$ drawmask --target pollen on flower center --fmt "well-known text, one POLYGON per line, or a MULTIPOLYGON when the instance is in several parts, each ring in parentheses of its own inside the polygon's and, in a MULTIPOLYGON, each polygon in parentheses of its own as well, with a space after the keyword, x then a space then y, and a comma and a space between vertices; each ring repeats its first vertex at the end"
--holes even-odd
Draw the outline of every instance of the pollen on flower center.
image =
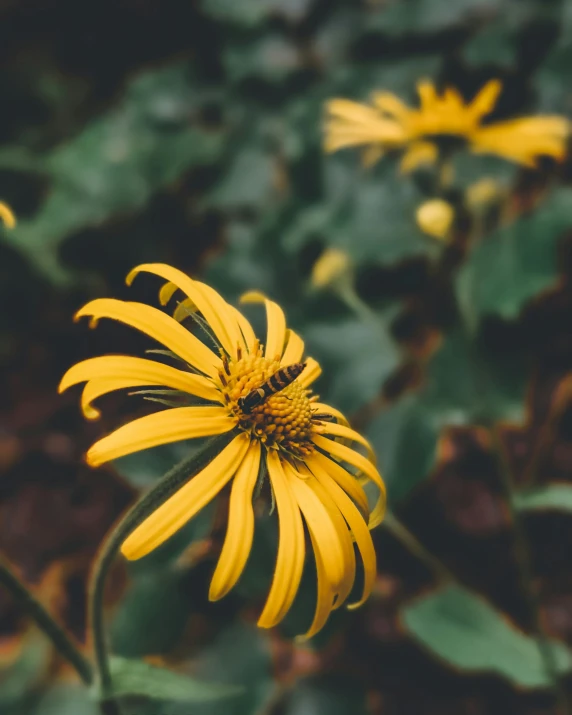
POLYGON ((307 455, 313 451, 312 434, 320 431, 319 425, 312 421, 313 414, 312 403, 316 398, 310 397, 311 390, 304 388, 296 379, 284 388, 267 397, 259 404, 247 413, 240 405, 241 398, 245 398, 254 390, 262 385, 281 368, 279 359, 270 359, 263 356, 262 346, 257 345, 254 351, 233 361, 223 356, 224 370, 220 370, 221 390, 228 407, 237 419, 239 428, 250 433, 269 448, 279 449, 297 456, 307 455))

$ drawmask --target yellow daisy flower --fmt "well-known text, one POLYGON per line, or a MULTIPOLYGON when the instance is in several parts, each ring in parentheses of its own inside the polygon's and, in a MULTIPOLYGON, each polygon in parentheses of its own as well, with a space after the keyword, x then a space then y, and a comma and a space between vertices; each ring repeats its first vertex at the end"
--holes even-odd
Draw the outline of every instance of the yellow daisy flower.
POLYGON ((401 171, 409 172, 421 165, 434 163, 438 155, 438 141, 453 137, 465 140, 474 152, 495 154, 509 160, 528 166, 535 166, 538 156, 547 155, 561 161, 566 153, 566 142, 570 129, 569 120, 560 116, 529 117, 483 125, 483 119, 494 107, 502 87, 501 81, 491 80, 479 91, 472 101, 467 103, 456 89, 448 87, 440 95, 431 81, 420 81, 417 85, 420 102, 419 108, 410 108, 395 95, 388 92, 375 92, 372 97, 372 107, 345 99, 332 99, 326 104, 327 116, 324 145, 326 152, 332 152, 350 146, 365 146, 364 163, 372 164, 386 152, 393 149, 405 149, 401 162, 401 171))
POLYGON ((306 637, 314 635, 325 623, 331 611, 347 601, 356 577, 355 543, 363 564, 364 576, 361 596, 354 607, 364 602, 371 592, 376 572, 376 557, 369 530, 383 519, 386 492, 369 443, 350 427, 341 413, 312 396, 310 386, 322 372, 316 360, 304 357, 304 342, 288 327, 281 307, 254 291, 243 296, 243 302, 264 302, 268 326, 264 348, 246 318, 210 287, 163 263, 137 266, 126 279, 129 285, 140 272, 155 274, 165 281, 158 295, 163 306, 179 291, 184 295, 172 316, 148 305, 112 299, 95 299, 78 311, 76 318, 89 315, 92 327, 102 318, 111 318, 146 333, 179 359, 184 367, 175 367, 146 358, 107 355, 86 360, 74 365, 62 378, 59 391, 85 381, 81 401, 84 415, 91 420, 100 416, 92 403, 98 397, 118 389, 144 387, 168 388, 196 403, 171 407, 131 421, 94 444, 87 453, 88 464, 97 466, 130 453, 175 441, 229 433, 229 443, 217 456, 133 531, 123 544, 122 553, 129 559, 140 559, 163 543, 231 482, 228 526, 225 541, 211 582, 209 596, 212 601, 221 598, 236 584, 245 567, 252 545, 254 529, 253 495, 262 475, 267 474, 278 514, 279 540, 274 577, 258 625, 271 628, 285 617, 298 591, 306 553, 305 525, 315 557, 318 587, 316 612, 306 637), (189 315, 212 336, 217 350, 210 348, 180 323, 189 315), (380 492, 376 506, 371 511, 362 485, 371 480, 380 492), (352 442, 365 449, 367 457, 349 446, 352 442), (267 381, 274 375, 272 390, 267 381))

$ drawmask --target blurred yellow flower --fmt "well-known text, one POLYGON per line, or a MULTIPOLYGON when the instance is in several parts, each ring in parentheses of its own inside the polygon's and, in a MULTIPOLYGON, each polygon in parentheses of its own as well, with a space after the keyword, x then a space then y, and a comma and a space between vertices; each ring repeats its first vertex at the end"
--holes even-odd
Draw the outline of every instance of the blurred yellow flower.
POLYGON ((171 389, 202 404, 175 406, 131 421, 94 444, 87 454, 87 461, 93 467, 136 451, 180 440, 229 433, 230 441, 213 461, 168 499, 127 538, 121 550, 128 559, 139 559, 158 547, 232 481, 227 534, 208 594, 213 601, 225 595, 239 580, 250 553, 254 530, 253 498, 260 476, 267 474, 278 514, 279 542, 274 578, 258 625, 270 628, 284 618, 298 591, 306 553, 305 523, 316 561, 318 587, 316 612, 306 637, 312 636, 324 625, 331 611, 347 601, 355 580, 356 564, 355 543, 364 565, 363 591, 354 607, 364 602, 372 591, 376 570, 376 557, 369 530, 383 519, 386 492, 369 443, 349 426, 343 415, 332 407, 319 403, 309 388, 322 371, 313 358, 303 360, 304 342, 287 326, 281 307, 255 291, 243 296, 243 302, 264 302, 268 327, 264 349, 246 318, 208 285, 191 279, 179 270, 162 264, 139 265, 127 277, 128 285, 141 272, 153 273, 165 281, 158 297, 164 306, 179 289, 184 296, 172 316, 148 305, 111 299, 94 300, 82 308, 75 317, 90 316, 92 327, 102 317, 118 320, 145 333, 183 361, 183 369, 148 359, 112 355, 88 359, 73 366, 63 377, 59 391, 86 381, 81 401, 85 417, 96 418, 99 413, 91 404, 96 398, 118 389, 148 386, 171 389), (286 381, 277 371, 297 364, 288 385, 251 403, 243 401, 273 377, 275 391, 286 381), (180 323, 190 316, 211 334, 218 351, 213 351, 180 323), (379 491, 379 499, 371 512, 362 484, 371 480, 379 491), (347 445, 352 442, 366 449, 367 457, 347 445))
POLYGON ((13 212, 10 208, 6 203, 0 201, 0 218, 7 228, 10 229, 14 228, 16 224, 16 218, 13 212))
POLYGON ((419 206, 416 212, 416 221, 421 230, 432 237, 440 239, 445 239, 450 231, 454 218, 454 209, 449 203, 441 199, 433 199, 425 202, 419 206))
POLYGON ((465 193, 465 199, 468 206, 476 209, 491 202, 503 193, 503 186, 495 179, 488 177, 479 180, 468 187, 465 193))
POLYGON ((345 279, 351 275, 353 266, 349 255, 341 249, 333 248, 327 248, 320 256, 314 264, 312 269, 311 278, 311 282, 312 286, 318 289, 322 289, 345 279))
POLYGON ((465 140, 473 152, 494 154, 523 165, 534 166, 539 156, 548 155, 560 161, 564 156, 570 128, 568 120, 560 116, 529 117, 498 122, 483 126, 483 119, 494 107, 502 86, 499 80, 489 81, 477 94, 472 101, 467 103, 456 89, 448 87, 439 95, 432 82, 423 80, 416 85, 421 103, 418 108, 407 107, 395 94, 387 92, 374 92, 371 106, 340 98, 329 100, 326 105, 327 116, 324 145, 325 151, 333 152, 343 148, 357 146, 366 147, 365 162, 370 164, 392 149, 404 149, 405 153, 401 161, 401 171, 412 171, 422 164, 433 163, 437 157, 439 141, 451 137, 465 140))

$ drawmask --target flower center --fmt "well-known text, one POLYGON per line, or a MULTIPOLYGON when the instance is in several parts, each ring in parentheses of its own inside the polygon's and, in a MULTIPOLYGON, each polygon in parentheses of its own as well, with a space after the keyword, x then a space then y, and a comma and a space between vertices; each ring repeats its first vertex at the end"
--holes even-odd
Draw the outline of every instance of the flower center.
POLYGON ((280 359, 270 359, 263 356, 262 347, 258 344, 253 352, 233 361, 223 356, 224 371, 220 371, 221 389, 228 407, 237 419, 239 428, 250 433, 269 448, 282 450, 298 457, 309 454, 313 450, 312 433, 320 429, 312 421, 313 413, 312 404, 317 398, 310 398, 311 390, 304 388, 296 379, 281 390, 260 398, 260 402, 247 411, 242 402, 250 393, 265 384, 280 368, 280 359))

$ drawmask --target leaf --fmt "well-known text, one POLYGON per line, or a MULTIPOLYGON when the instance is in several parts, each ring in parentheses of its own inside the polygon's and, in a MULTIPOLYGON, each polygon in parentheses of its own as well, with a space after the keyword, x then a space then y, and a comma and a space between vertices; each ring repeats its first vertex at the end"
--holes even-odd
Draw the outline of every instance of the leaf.
POLYGON ((372 13, 372 19, 369 25, 372 29, 380 30, 394 34, 401 34, 419 32, 426 33, 439 31, 466 22, 474 22, 480 17, 486 17, 504 5, 504 0, 458 0, 454 3, 447 0, 410 0, 406 2, 399 0, 391 0, 376 13, 372 13))
POLYGON ((202 0, 201 7, 204 12, 216 19, 248 27, 253 27, 259 25, 272 15, 277 15, 292 21, 301 21, 310 9, 313 0, 242 0, 238 2, 231 0, 202 0))
POLYGON ((18 250, 23 251, 37 269, 55 281, 62 281, 69 277, 59 263, 58 250, 64 239, 81 229, 100 225, 112 216, 140 209, 156 191, 170 184, 191 167, 212 163, 219 155, 222 144, 222 135, 188 121, 196 112, 201 94, 195 90, 187 63, 179 64, 142 75, 128 86, 122 103, 107 114, 93 121, 73 139, 46 155, 43 160, 46 171, 51 178, 50 192, 34 218, 21 220, 13 231, 3 233, 3 238, 18 250))
MULTIPOLYGON (((406 630, 427 649, 449 665, 471 673, 493 672, 524 688, 537 688, 549 686, 551 681, 548 676, 536 641, 518 629, 481 597, 468 590, 458 586, 448 586, 417 599, 402 610, 401 617, 406 630)), ((550 644, 559 672, 566 673, 572 669, 572 657, 564 644, 551 639, 550 644)))
POLYGON ((456 291, 460 306, 467 320, 475 327, 486 314, 498 315, 506 319, 517 318, 527 301, 553 285, 557 277, 557 245, 566 230, 572 227, 572 189, 561 188, 554 191, 539 209, 484 238, 472 250, 468 260, 459 272, 456 283, 456 291))
POLYGON ((329 188, 330 203, 339 202, 336 219, 332 222, 327 235, 328 243, 347 251, 358 264, 374 260, 385 266, 391 266, 411 257, 437 254, 441 248, 438 244, 422 234, 415 221, 415 210, 424 199, 410 178, 396 176, 395 166, 388 161, 374 173, 366 174, 362 170, 358 176, 354 172, 338 170, 337 176, 331 173, 332 179, 329 188))
POLYGON ((535 511, 552 510, 570 512, 572 511, 572 484, 566 483, 554 483, 543 486, 516 492, 513 499, 514 506, 519 510, 524 511, 535 511))
POLYGON ((298 48, 284 36, 276 34, 266 35, 255 41, 249 40, 241 44, 233 44, 223 53, 223 62, 230 82, 238 82, 250 77, 258 77, 273 82, 279 82, 284 80, 293 72, 302 68, 303 64, 303 58, 298 48))
POLYGON ((113 696, 118 697, 133 695, 143 696, 157 700, 174 701, 183 701, 197 703, 222 700, 235 697, 243 692, 243 688, 238 685, 228 685, 220 683, 210 683, 201 681, 186 675, 151 665, 143 661, 126 659, 113 655, 110 659, 110 667, 112 682, 109 692, 102 694, 96 691, 94 695, 98 699, 106 699, 113 696))
POLYGON ((373 324, 353 318, 330 323, 309 323, 304 330, 307 353, 318 359, 324 370, 324 377, 320 382, 319 391, 325 385, 328 399, 342 410, 351 412, 378 395, 384 381, 398 365, 399 357, 396 345, 383 322, 381 314, 379 322, 373 324))
POLYGON ((366 701, 366 694, 363 686, 344 674, 339 675, 330 675, 307 678, 298 682, 295 688, 287 698, 283 711, 285 715, 366 715, 369 711, 366 701))
POLYGON ((53 652, 53 648, 49 640, 41 633, 31 628, 30 631, 17 642, 15 637, 7 641, 4 648, 0 652, 0 666, 2 667, 0 683, 0 704, 2 710, 12 708, 20 708, 33 691, 42 681, 46 677, 53 652))
POLYGON ((477 341, 472 341, 459 333, 450 333, 427 367, 422 387, 418 392, 406 395, 392 405, 380 411, 367 427, 366 435, 374 447, 387 485, 390 503, 394 503, 406 497, 413 488, 429 477, 435 463, 438 440, 442 430, 447 426, 480 424, 498 420, 521 421, 524 415, 525 372, 522 356, 506 355, 502 360, 477 341))
MULTIPOLYGON (((74 684, 57 684, 42 695, 38 702, 34 706, 29 715, 100 715, 101 712, 97 704, 90 699, 88 691, 84 688, 74 684)), ((24 715, 21 711, 18 715, 24 715)))
POLYGON ((516 65, 518 49, 515 27, 504 17, 476 32, 463 48, 463 56, 470 65, 485 65, 490 64, 500 68, 508 69, 516 65))

